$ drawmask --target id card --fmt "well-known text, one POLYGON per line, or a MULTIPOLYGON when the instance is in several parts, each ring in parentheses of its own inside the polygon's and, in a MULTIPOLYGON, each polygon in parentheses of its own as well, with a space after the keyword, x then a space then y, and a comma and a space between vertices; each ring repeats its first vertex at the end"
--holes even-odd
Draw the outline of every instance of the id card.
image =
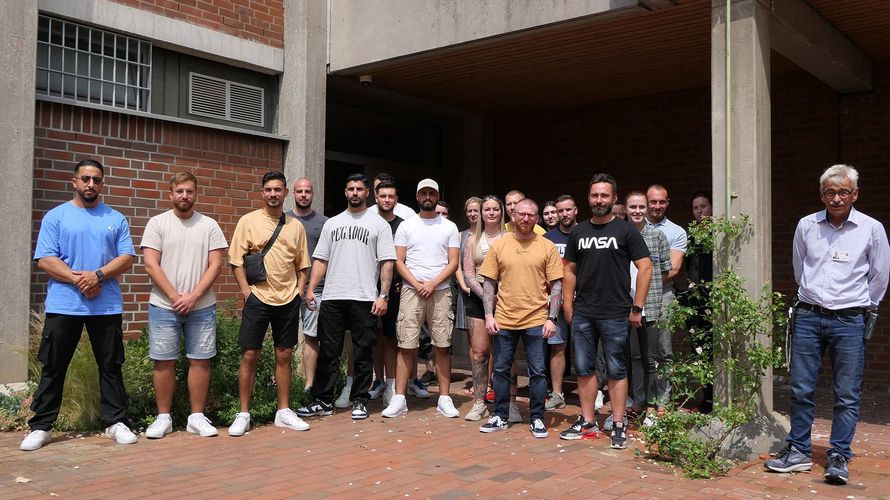
POLYGON ((850 258, 849 252, 846 251, 834 250, 831 255, 831 260, 834 262, 849 262, 850 258))

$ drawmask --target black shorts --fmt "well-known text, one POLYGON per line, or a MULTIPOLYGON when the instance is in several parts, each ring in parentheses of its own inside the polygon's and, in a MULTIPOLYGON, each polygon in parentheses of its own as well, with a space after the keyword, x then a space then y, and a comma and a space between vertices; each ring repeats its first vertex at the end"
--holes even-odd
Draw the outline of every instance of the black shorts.
POLYGON ((397 322, 399 313, 400 299, 400 294, 396 293, 390 295, 387 307, 387 313, 381 317, 381 328, 383 336, 395 339, 397 336, 397 322))
POLYGON ((479 319, 483 319, 485 318, 483 302, 481 298, 471 292, 470 294, 465 294, 464 299, 467 317, 479 319))
POLYGON ((298 294, 290 303, 278 306, 266 304, 252 293, 245 300, 239 334, 239 346, 243 349, 261 349, 266 332, 271 323, 273 344, 277 348, 291 348, 298 344, 299 315, 301 298, 298 294))

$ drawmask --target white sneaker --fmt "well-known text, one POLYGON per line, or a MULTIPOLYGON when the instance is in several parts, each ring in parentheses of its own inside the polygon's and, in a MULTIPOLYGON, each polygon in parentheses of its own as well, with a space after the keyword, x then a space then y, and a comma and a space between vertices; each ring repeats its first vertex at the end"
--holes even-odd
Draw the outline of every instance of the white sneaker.
POLYGON ((512 401, 509 406, 509 410, 507 422, 510 423, 519 423, 523 422, 523 417, 516 403, 512 401))
POLYGON ((283 427, 298 431, 307 431, 311 427, 289 408, 284 409, 279 409, 276 413, 274 424, 277 427, 283 427))
POLYGON ((597 411, 601 409, 604 405, 604 395, 602 391, 598 389, 595 401, 595 411, 597 411))
POLYGON ((384 390, 382 398, 383 398, 384 405, 388 406, 390 403, 394 394, 394 381, 387 380, 385 389, 384 390))
POLYGON ((107 437, 115 440, 119 444, 132 444, 137 442, 137 436, 130 430, 128 426, 121 422, 118 422, 106 428, 104 434, 107 437))
POLYGON ((173 431, 172 420, 169 414, 165 414, 161 415, 158 415, 153 423, 146 429, 145 434, 146 438, 153 439, 158 439, 162 438, 173 431))
POLYGON ((37 450, 49 443, 52 439, 52 431, 35 430, 28 433, 21 443, 20 450, 25 451, 32 451, 37 450))
POLYGON ((190 433, 194 433, 204 437, 218 436, 218 430, 213 426, 208 418, 202 413, 193 413, 188 417, 186 430, 190 433))
POLYGON ((438 400, 437 409, 437 413, 443 416, 450 418, 456 418, 460 416, 459 412, 454 406, 452 398, 449 396, 439 396, 438 400))
POLYGON ((465 420, 470 421, 478 421, 489 416, 489 412, 486 404, 482 401, 475 401, 473 406, 470 410, 465 417, 465 420))
POLYGON ((392 396, 391 400, 388 406, 382 411, 381 415, 384 417, 390 418, 407 415, 408 411, 405 396, 396 394, 397 395, 392 396))
POLYGON ((228 429, 229 436, 235 437, 244 435, 250 429, 250 414, 246 412, 239 412, 235 417, 234 421, 228 429))
POLYGON ((342 409, 351 407, 350 397, 351 395, 352 381, 348 379, 346 384, 343 388, 338 398, 334 401, 334 406, 339 409, 342 409))

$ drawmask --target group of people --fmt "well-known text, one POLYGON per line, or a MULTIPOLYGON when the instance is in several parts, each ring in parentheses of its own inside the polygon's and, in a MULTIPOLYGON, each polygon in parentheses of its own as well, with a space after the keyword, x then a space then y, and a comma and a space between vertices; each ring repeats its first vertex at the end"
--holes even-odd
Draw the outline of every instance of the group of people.
MULTIPOLYGON (((346 210, 330 219, 312 209, 313 184, 303 177, 293 184, 294 211, 283 210, 289 187, 282 172, 268 172, 261 181, 264 206, 241 217, 228 244, 216 221, 195 211, 199 179, 184 171, 170 179, 171 209, 148 220, 141 242, 145 270, 152 282, 148 332, 158 416, 145 432, 147 438, 161 438, 172 431, 171 406, 181 340, 189 360, 188 383, 191 411, 185 430, 207 437, 219 432, 203 414, 216 348, 214 284, 226 254, 244 301, 240 330, 239 411, 227 432, 239 437, 250 429, 250 403, 262 344, 271 325, 278 403, 274 425, 301 431, 310 429, 303 418, 333 414, 336 407, 350 407, 353 420, 368 418, 368 400, 383 396, 386 419, 408 414, 406 395, 426 392, 416 377, 417 351, 428 338, 438 386, 437 413, 450 419, 461 416, 450 395, 452 334, 457 314, 469 335, 473 403, 464 415, 468 421, 483 421, 480 432, 498 432, 523 419, 515 402, 514 355, 521 340, 528 365, 531 434, 547 438, 545 411, 566 407, 563 382, 570 342, 582 413, 559 437, 572 440, 598 436, 597 414, 607 385, 613 411, 607 424, 613 449, 627 448, 627 413, 645 414, 650 423, 671 403, 666 367, 672 362, 672 332, 659 327, 658 320, 677 295, 676 278, 685 261, 690 278, 707 283, 714 276, 710 257, 687 256, 687 231, 667 218, 668 189, 657 184, 619 199, 617 183, 610 174, 595 174, 587 185, 591 219, 578 221, 576 200, 565 194, 542 206, 515 189, 504 196, 470 197, 463 206, 470 228, 462 232, 449 219, 435 179, 420 180, 415 191, 418 213, 400 203, 393 177, 382 173, 371 181, 361 174, 350 175, 345 183, 346 210), (303 365, 310 402, 294 411, 290 409, 291 358, 303 329, 303 365), (347 331, 351 345, 347 386, 337 399, 336 388, 347 331)), ((836 395, 845 407, 836 413, 829 454, 830 480, 844 483, 858 407, 864 349, 862 313, 875 310, 886 289, 889 261, 886 238, 881 224, 851 208, 858 196, 858 173, 849 166, 833 166, 820 178, 820 192, 827 209, 802 219, 794 240, 794 268, 799 287, 792 361, 792 426, 788 448, 766 467, 774 471, 804 470, 811 466, 809 430, 813 417, 812 398, 822 350, 832 349, 836 395)), ((122 378, 122 297, 117 278, 131 268, 135 254, 126 218, 99 200, 106 177, 100 162, 86 159, 74 167, 74 199, 49 211, 42 220, 35 255, 38 269, 49 274, 45 323, 38 355, 43 368, 22 450, 37 450, 52 439, 51 429, 59 411, 65 374, 83 328, 87 329, 99 368, 101 405, 106 435, 123 444, 137 441, 126 416, 127 400, 122 378)), ((702 191, 692 198, 695 219, 711 217, 711 198, 702 191)))

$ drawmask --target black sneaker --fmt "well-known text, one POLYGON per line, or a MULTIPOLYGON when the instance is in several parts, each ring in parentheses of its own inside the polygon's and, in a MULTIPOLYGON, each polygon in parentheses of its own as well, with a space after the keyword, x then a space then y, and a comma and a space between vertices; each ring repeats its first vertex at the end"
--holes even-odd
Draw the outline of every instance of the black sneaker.
POLYGON ((297 415, 301 417, 322 416, 328 416, 334 414, 334 407, 331 403, 326 403, 318 399, 316 399, 308 405, 301 407, 296 410, 297 415))
POLYGON ((581 439, 585 436, 593 435, 594 436, 600 432, 596 422, 587 422, 584 417, 579 415, 577 421, 568 429, 560 433, 560 438, 566 440, 576 440, 581 439))
POLYGON ((507 430, 508 426, 507 422, 503 421, 499 416, 495 415, 490 418, 487 423, 480 426, 479 431, 485 433, 490 433, 500 431, 507 430))
POLYGON ((530 425, 532 435, 536 438, 544 438, 548 437, 548 431, 542 419, 538 418, 535 418, 530 425))
POLYGON ((626 430, 626 425, 614 425, 612 430, 611 437, 611 449, 626 449, 627 445, 626 430))
POLYGON ((428 370, 419 380, 422 385, 427 386, 437 381, 437 378, 436 374, 428 370))
POLYGON ((824 475, 825 481, 830 484, 841 485, 847 484, 849 477, 848 466, 846 458, 842 455, 838 453, 830 453, 828 457, 824 475))
POLYGON ((368 414, 366 406, 364 402, 360 401, 356 401, 352 403, 352 408, 351 417, 355 420, 359 420, 368 418, 368 414))

